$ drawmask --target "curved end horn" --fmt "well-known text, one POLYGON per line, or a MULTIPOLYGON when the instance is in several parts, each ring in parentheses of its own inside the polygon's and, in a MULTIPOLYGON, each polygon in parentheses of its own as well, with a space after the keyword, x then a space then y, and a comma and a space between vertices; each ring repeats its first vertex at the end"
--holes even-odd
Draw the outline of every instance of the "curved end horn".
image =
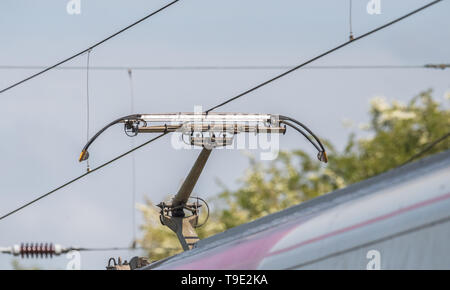
POLYGON ((324 151, 320 151, 317 156, 319 160, 320 161, 325 163, 329 162, 328 161, 327 153, 324 151))
POLYGON ((81 162, 87 160, 89 157, 89 152, 85 150, 83 150, 80 155, 79 158, 79 162, 81 162))

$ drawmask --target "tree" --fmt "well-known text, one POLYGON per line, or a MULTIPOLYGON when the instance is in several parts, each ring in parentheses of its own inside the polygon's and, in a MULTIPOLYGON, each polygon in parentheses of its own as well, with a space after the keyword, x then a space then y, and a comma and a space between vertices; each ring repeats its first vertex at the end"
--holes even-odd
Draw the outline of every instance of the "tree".
MULTIPOLYGON (((329 163, 325 168, 308 154, 301 150, 280 153, 278 158, 267 165, 250 159, 250 167, 240 181, 240 189, 231 190, 223 186, 223 190, 214 200, 215 209, 208 223, 198 231, 200 238, 206 237, 288 207, 379 174, 401 165, 435 140, 450 132, 450 110, 432 99, 432 91, 428 90, 419 94, 406 104, 396 101, 388 102, 383 98, 376 98, 370 101, 370 123, 360 126, 364 137, 357 137, 357 133, 352 133, 343 152, 337 152, 329 141, 324 142, 329 154, 329 163)), ((142 246, 149 249, 149 256, 153 259, 159 259, 181 251, 177 238, 169 229, 159 224, 159 213, 149 201, 140 207, 146 221, 142 228, 145 234, 139 242, 142 246)), ((450 138, 447 138, 425 153, 422 157, 450 149, 450 138)))

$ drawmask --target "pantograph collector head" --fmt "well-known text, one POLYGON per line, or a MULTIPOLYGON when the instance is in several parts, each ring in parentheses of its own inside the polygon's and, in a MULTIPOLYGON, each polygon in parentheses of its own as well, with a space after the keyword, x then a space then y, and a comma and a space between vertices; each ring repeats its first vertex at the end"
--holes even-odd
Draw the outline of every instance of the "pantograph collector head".
POLYGON ((292 118, 280 115, 264 114, 224 113, 210 113, 178 113, 156 114, 136 114, 125 116, 115 120, 108 124, 95 134, 87 143, 84 147, 79 157, 79 162, 89 159, 89 148, 94 141, 106 130, 110 127, 116 124, 123 124, 125 133, 129 136, 135 136, 139 133, 166 133, 181 132, 183 142, 194 146, 198 146, 210 149, 215 147, 231 145, 235 135, 242 133, 250 133, 285 134, 287 125, 303 135, 318 151, 317 157, 321 161, 326 163, 328 161, 326 152, 324 147, 319 139, 310 129, 300 122, 292 118))

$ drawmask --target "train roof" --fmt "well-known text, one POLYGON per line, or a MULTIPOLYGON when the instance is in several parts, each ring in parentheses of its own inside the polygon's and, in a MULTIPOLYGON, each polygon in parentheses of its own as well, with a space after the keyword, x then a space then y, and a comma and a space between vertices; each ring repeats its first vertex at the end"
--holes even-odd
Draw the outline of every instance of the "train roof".
POLYGON ((350 185, 346 187, 293 206, 281 211, 271 214, 248 223, 243 224, 199 241, 194 249, 167 258, 153 263, 143 269, 151 269, 167 262, 172 262, 196 255, 203 252, 232 241, 242 239, 246 237, 306 216, 319 213, 328 209, 361 197, 373 194, 381 190, 392 186, 450 166, 450 150, 446 151, 394 169, 363 181, 350 185))

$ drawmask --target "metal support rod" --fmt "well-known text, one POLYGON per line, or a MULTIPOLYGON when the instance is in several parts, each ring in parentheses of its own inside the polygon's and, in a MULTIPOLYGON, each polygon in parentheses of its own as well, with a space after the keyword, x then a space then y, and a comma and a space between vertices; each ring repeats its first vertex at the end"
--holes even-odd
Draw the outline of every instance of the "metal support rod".
POLYGON ((273 126, 249 125, 225 124, 220 124, 206 125, 188 124, 186 125, 168 125, 146 126, 139 127, 137 130, 138 133, 152 133, 175 132, 179 131, 184 132, 219 132, 237 134, 243 132, 248 133, 252 132, 257 133, 279 133, 283 134, 286 132, 286 128, 278 126, 278 127, 273 126))
POLYGON ((172 206, 175 207, 181 206, 186 204, 201 173, 209 157, 212 150, 204 147, 198 157, 195 163, 191 169, 188 175, 184 181, 178 192, 172 201, 172 206))

